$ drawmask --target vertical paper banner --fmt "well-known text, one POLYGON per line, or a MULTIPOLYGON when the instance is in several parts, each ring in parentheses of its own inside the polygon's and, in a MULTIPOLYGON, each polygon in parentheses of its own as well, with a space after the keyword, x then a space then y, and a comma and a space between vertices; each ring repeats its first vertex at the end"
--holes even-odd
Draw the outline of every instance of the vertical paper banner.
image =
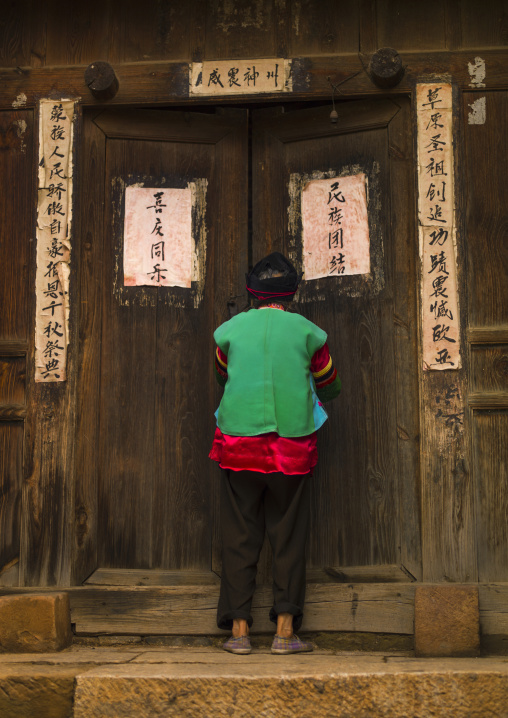
POLYGON ((369 274, 370 270, 370 248, 366 191, 366 177, 363 172, 355 175, 310 181, 302 192, 303 262, 305 280, 341 275, 369 274))
POLYGON ((124 241, 124 286, 174 286, 191 288, 194 255, 194 242, 192 236, 192 188, 151 188, 128 186, 125 193, 124 241))
POLYGON ((71 246, 70 232, 72 209, 72 148, 75 102, 68 100, 52 100, 42 99, 39 106, 39 148, 37 238, 35 349, 35 382, 65 381, 66 377, 66 364, 68 344, 69 302, 69 282, 71 246))
POLYGON ((420 251, 422 266, 422 315, 423 365, 425 370, 455 369, 461 367, 460 346, 460 328, 458 298, 454 201, 454 165, 452 135, 452 88, 449 83, 417 84, 416 94, 417 104, 419 233, 420 251))

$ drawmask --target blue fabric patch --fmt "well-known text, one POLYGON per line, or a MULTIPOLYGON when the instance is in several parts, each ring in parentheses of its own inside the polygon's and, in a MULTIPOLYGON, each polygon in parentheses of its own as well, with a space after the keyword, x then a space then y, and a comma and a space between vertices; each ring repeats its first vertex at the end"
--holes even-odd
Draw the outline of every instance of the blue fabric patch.
POLYGON ((312 394, 313 406, 313 416, 315 428, 317 430, 327 421, 328 415, 322 404, 319 400, 316 392, 314 379, 312 375, 310 375, 310 382, 312 394))

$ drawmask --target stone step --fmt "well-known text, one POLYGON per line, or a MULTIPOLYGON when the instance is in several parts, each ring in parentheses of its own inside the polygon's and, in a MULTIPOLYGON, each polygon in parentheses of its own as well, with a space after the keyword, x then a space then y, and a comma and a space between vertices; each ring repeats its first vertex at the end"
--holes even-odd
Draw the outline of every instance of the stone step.
POLYGON ((312 655, 272 656, 267 648, 256 649, 249 656, 234 656, 215 648, 148 649, 133 646, 114 649, 73 648, 58 654, 19 655, 5 654, 0 657, 0 716, 7 718, 34 716, 41 718, 146 718, 154 716, 252 718, 269 718, 338 716, 346 718, 475 718, 508 716, 508 658, 419 659, 401 655, 333 653, 317 649, 312 655))

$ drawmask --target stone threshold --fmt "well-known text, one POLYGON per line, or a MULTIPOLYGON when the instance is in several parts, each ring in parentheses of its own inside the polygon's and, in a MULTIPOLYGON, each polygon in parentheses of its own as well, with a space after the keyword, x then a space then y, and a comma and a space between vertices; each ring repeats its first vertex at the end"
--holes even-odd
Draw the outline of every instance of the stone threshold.
POLYGON ((214 647, 178 648, 127 645, 118 648, 75 646, 59 653, 45 654, 0 654, 0 716, 8 718, 35 716, 42 718, 73 718, 174 716, 204 718, 208 716, 285 718, 291 716, 313 717, 342 716, 346 718, 421 717, 471 718, 508 715, 508 657, 419 659, 407 655, 318 650, 312 654, 289 656, 272 656, 266 646, 256 647, 249 656, 234 656, 214 647))

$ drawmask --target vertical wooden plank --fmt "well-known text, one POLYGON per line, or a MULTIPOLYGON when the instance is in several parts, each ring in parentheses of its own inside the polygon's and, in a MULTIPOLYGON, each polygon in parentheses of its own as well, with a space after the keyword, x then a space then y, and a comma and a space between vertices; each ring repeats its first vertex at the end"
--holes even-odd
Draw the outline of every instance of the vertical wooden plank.
POLYGON ((24 67, 28 66, 39 67, 44 64, 46 35, 45 16, 45 4, 35 0, 10 0, 2 4, 2 22, 0 26, 0 67, 24 67))
POLYGON ((462 97, 463 131, 465 151, 465 198, 464 207, 467 236, 475 239, 467 243, 468 259, 468 303, 469 325, 475 327, 508 324, 508 284, 505 273, 499 269, 507 266, 506 219, 506 208, 508 201, 508 188, 504 175, 504 166, 498 159, 508 154, 508 134, 500 129, 508 126, 508 91, 486 93, 486 123, 478 125, 467 123, 471 104, 478 99, 479 93, 464 93, 462 97))
MULTIPOLYGON (((468 357, 464 347, 461 352, 462 368, 457 370, 423 371, 421 355, 419 361, 420 383, 421 461, 422 551, 423 581, 475 582, 478 576, 474 511, 474 488, 467 452, 469 425, 466 407, 468 368, 468 357)), ((459 151, 461 146, 455 95, 454 93, 453 135, 454 139, 455 221, 457 228, 457 286, 459 309, 467 306, 464 248, 463 244, 465 203, 462 180, 464 174, 459 151)), ((462 310, 460 332, 465 337, 466 312, 462 310)))
POLYGON ((235 0, 234 4, 227 0, 214 0, 207 4, 207 13, 205 59, 215 59, 273 57, 276 51, 276 37, 274 19, 274 8, 272 0, 235 0))
POLYGON ((19 585, 20 528, 21 520, 21 494, 23 475, 23 424, 19 422, 0 422, 0 455, 1 459, 0 486, 0 585, 19 585))
POLYGON ((429 0, 424 3, 409 3, 404 0, 386 0, 377 4, 377 27, 379 47, 392 47, 399 51, 434 50, 446 47, 445 33, 445 20, 443 3, 439 0, 429 0))
POLYGON ((106 146, 105 197, 105 231, 109 237, 106 243, 101 277, 103 297, 101 356, 99 457, 100 470, 99 479, 98 545, 99 549, 98 559, 100 567, 149 568, 151 560, 151 530, 154 446, 154 412, 156 333, 156 287, 147 287, 145 292, 146 302, 120 302, 118 294, 114 290, 115 268, 123 263, 123 189, 125 180, 130 173, 142 173, 153 162, 158 165, 158 145, 128 140, 108 140, 106 146))
POLYGON ((478 504, 477 511, 478 554, 479 582, 508 581, 508 524, 506 520, 508 512, 508 411, 473 411, 473 423, 472 430, 474 469, 477 487, 478 504))
POLYGON ((358 3, 339 3, 334 0, 304 0, 304 2, 288 4, 287 12, 290 16, 291 39, 289 56, 293 57, 326 54, 357 52, 358 48, 360 7, 358 3))
POLYGON ((360 53, 370 54, 375 52, 379 48, 377 30, 377 4, 376 0, 362 0, 359 21, 359 47, 360 53))
POLYGON ((461 0, 461 23, 461 48, 507 47, 508 43, 508 8, 506 0, 492 0, 487 3, 479 3, 474 0, 461 0))
POLYGON ((103 60, 108 58, 109 43, 109 3, 102 0, 91 0, 86 4, 74 4, 70 13, 58 0, 48 0, 46 4, 47 10, 47 36, 46 65, 86 65, 96 60, 103 60))
POLYGON ((445 25, 446 47, 449 51, 460 49, 462 46, 462 25, 463 21, 462 14, 462 8, 464 4, 461 0, 446 0, 445 5, 445 25))
POLYGON ((396 384, 399 389, 396 394, 399 476, 398 493, 401 521, 401 563, 412 575, 421 581, 421 555, 420 508, 416 488, 419 471, 419 414, 417 401, 407 401, 407 397, 418 397, 418 381, 415 366, 418 354, 417 349, 418 334, 414 314, 417 305, 416 282, 410 280, 416 276, 417 241, 413 216, 415 201, 413 194, 413 150, 409 101, 399 97, 397 102, 402 107, 389 124, 390 185, 391 203, 391 236, 395 245, 394 258, 394 304, 393 308, 394 342, 396 361, 396 384), (406 187, 405 193, 400 193, 400 187, 406 187))
POLYGON ((80 184, 79 223, 76 234, 76 259, 79 306, 77 402, 75 483, 72 581, 73 585, 82 583, 97 566, 97 505, 98 435, 99 426, 98 407, 102 306, 102 278, 100 270, 104 249, 103 245, 105 150, 105 137, 93 122, 93 111, 84 116, 82 143, 82 150, 78 155, 82 172, 80 184))

